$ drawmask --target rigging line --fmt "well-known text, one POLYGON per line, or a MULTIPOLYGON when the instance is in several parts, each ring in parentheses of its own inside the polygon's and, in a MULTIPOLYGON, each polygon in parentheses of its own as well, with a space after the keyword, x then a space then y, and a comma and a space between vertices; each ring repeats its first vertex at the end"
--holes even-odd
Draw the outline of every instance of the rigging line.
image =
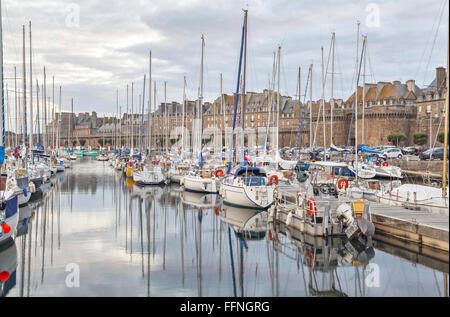
POLYGON ((374 73, 371 61, 368 45, 368 41, 366 41, 366 52, 369 64, 370 73, 374 84, 375 83, 376 83, 375 73, 374 73))
MULTIPOLYGON (((441 22, 442 16, 444 11, 442 8, 441 13, 438 22, 435 34, 434 35, 433 43, 431 49, 428 60, 427 64, 426 64, 424 76, 423 83, 422 85, 425 85, 426 76, 428 71, 427 71, 433 54, 434 48, 439 30, 441 22)), ((447 0, 444 0, 444 6, 446 2, 446 1, 447 0)))
MULTIPOLYGON (((416 79, 420 70, 420 65, 421 65, 427 49, 428 47, 429 42, 431 38, 432 37, 428 37, 421 56, 420 58, 419 67, 417 67, 416 73, 414 76, 416 79)), ((443 11, 443 8, 447 0, 443 0, 440 6, 435 19, 434 20, 430 33, 433 33, 434 28, 436 24, 437 18, 439 15, 439 11, 443 11)))

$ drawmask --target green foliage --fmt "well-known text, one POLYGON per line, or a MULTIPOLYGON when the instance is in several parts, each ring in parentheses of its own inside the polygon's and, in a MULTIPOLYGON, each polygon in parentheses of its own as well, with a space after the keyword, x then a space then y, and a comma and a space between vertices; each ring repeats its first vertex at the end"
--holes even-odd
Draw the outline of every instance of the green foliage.
POLYGON ((418 132, 413 134, 413 139, 414 144, 419 145, 425 145, 427 141, 428 135, 426 133, 420 132, 418 132))
MULTIPOLYGON (((444 133, 443 131, 438 134, 437 138, 440 143, 444 143, 444 133)), ((450 136, 450 133, 449 134, 450 136)))
POLYGON ((406 135, 402 134, 404 133, 396 132, 396 133, 389 134, 387 138, 389 142, 390 142, 394 145, 398 146, 400 142, 401 142, 407 139, 406 135))
POLYGON ((86 140, 84 139, 80 139, 79 142, 81 146, 84 146, 86 144, 86 140))
POLYGON ((102 147, 104 146, 103 142, 103 138, 99 138, 98 140, 98 144, 102 147))

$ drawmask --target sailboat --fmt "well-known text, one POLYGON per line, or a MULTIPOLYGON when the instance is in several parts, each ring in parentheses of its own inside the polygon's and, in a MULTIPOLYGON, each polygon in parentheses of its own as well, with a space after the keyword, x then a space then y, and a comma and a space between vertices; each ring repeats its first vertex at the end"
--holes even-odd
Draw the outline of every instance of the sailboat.
POLYGON ((205 41, 202 33, 201 41, 202 39, 200 74, 200 82, 198 103, 198 107, 196 113, 196 118, 194 121, 194 126, 193 130, 194 138, 193 146, 194 158, 197 157, 198 161, 197 165, 186 174, 181 181, 184 188, 187 191, 203 193, 218 193, 220 185, 219 179, 223 176, 223 171, 213 166, 207 166, 203 159, 202 143, 203 127, 202 119, 203 115, 203 65, 205 41))
MULTIPOLYGON (((243 56, 244 46, 246 47, 247 21, 248 11, 244 9, 244 21, 242 30, 242 34, 240 54, 236 92, 235 97, 233 123, 231 137, 231 146, 230 157, 228 163, 227 177, 223 178, 221 182, 220 195, 222 196, 224 203, 237 207, 257 209, 268 209, 273 203, 273 191, 278 182, 278 178, 275 174, 269 178, 266 172, 263 168, 249 166, 244 151, 240 149, 236 152, 241 152, 241 167, 238 167, 232 175, 231 170, 233 161, 235 132, 237 111, 241 74, 241 69, 243 56)), ((243 88, 241 109, 241 118, 244 118, 245 89, 243 88)), ((246 59, 244 54, 244 62, 243 87, 245 86, 245 67, 246 59)))
POLYGON ((5 161, 5 149, 6 145, 5 136, 5 124, 4 120, 6 120, 5 111, 4 89, 3 58, 3 34, 2 11, 2 1, 0 0, 0 66, 1 92, 2 96, 1 101, 0 126, 2 130, 1 132, 0 149, 0 245, 11 238, 16 229, 18 221, 18 198, 16 193, 6 187, 8 176, 6 168, 4 165, 5 161))

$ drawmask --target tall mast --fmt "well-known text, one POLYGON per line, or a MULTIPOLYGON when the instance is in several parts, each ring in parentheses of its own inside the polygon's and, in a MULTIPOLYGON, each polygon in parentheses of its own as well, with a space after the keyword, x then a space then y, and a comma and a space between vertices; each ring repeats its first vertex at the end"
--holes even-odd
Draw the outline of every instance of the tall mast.
POLYGON ((223 116, 222 115, 223 120, 222 120, 223 138, 221 134, 221 152, 224 146, 225 147, 226 128, 225 127, 225 108, 223 94, 223 77, 221 72, 220 75, 220 101, 221 109, 223 116))
POLYGON ((56 133, 55 120, 55 100, 54 95, 55 97, 54 90, 54 76, 52 76, 52 104, 53 112, 52 129, 52 145, 56 148, 56 133))
POLYGON ((39 90, 40 92, 38 81, 36 78, 36 88, 37 98, 36 96, 37 104, 37 149, 40 150, 41 146, 41 141, 40 124, 40 116, 39 97, 39 90))
POLYGON ((245 147, 245 140, 244 136, 245 126, 245 120, 246 98, 246 67, 247 45, 247 31, 248 23, 247 25, 248 10, 244 10, 244 27, 245 31, 244 40, 244 49, 243 70, 243 75, 242 96, 243 94, 242 103, 242 115, 241 119, 242 123, 242 135, 243 139, 242 146, 245 147))
POLYGON ((148 108, 148 138, 147 136, 148 144, 148 150, 149 156, 151 156, 152 140, 152 99, 151 101, 152 95, 151 83, 152 81, 152 53, 150 49, 149 56, 149 86, 148 91, 149 89, 148 108))
POLYGON ((127 83, 126 104, 126 113, 128 118, 126 128, 126 138, 125 147, 129 147, 129 103, 128 105, 129 99, 129 87, 127 83))
MULTIPOLYGON (((198 97, 199 101, 199 112, 198 112, 200 128, 199 131, 200 135, 199 136, 199 140, 200 152, 202 151, 202 146, 203 126, 203 69, 204 51, 205 43, 204 36, 202 33, 201 40, 202 40, 201 57, 200 78, 199 95, 198 97)), ((197 153, 197 155, 200 155, 200 153, 197 153)))
POLYGON ((70 144, 71 136, 72 125, 73 111, 73 98, 71 98, 71 111, 69 119, 69 123, 68 136, 68 148, 70 148, 73 146, 70 144))
POLYGON ((18 138, 19 130, 19 121, 18 123, 19 115, 18 105, 17 86, 17 73, 16 66, 14 66, 14 70, 15 96, 15 117, 16 133, 15 140, 16 144, 14 145, 18 146, 19 142, 18 138))
POLYGON ((60 148, 60 142, 61 144, 60 137, 60 126, 62 119, 62 110, 61 112, 62 106, 62 88, 63 87, 59 86, 59 115, 57 127, 57 143, 58 151, 60 148))
POLYGON ((277 159, 279 155, 279 120, 280 104, 281 100, 280 91, 280 62, 281 56, 280 58, 281 52, 281 46, 278 47, 277 68, 277 99, 276 120, 276 138, 274 144, 275 142, 275 153, 277 159))
POLYGON ((165 148, 166 156, 168 153, 168 148, 169 150, 168 143, 168 135, 169 131, 168 120, 168 112, 167 101, 166 90, 166 86, 167 82, 165 80, 164 82, 164 92, 165 118, 165 148))
POLYGON ((186 139, 186 76, 184 76, 183 93, 183 112, 182 117, 183 115, 182 130, 182 145, 181 154, 183 157, 185 147, 186 139))
POLYGON ((312 87, 313 81, 313 71, 312 73, 313 68, 313 64, 311 64, 309 68, 310 76, 310 110, 309 108, 310 116, 310 124, 309 143, 309 147, 311 148, 311 152, 312 150, 312 128, 312 121, 313 103, 312 87))
POLYGON ((332 63, 331 84, 331 89, 330 110, 330 118, 331 116, 330 123, 330 145, 334 145, 333 116, 333 110, 335 105, 334 98, 334 79, 335 59, 335 32, 333 32, 332 35, 332 63))
POLYGON ((324 62, 323 49, 323 45, 321 48, 321 57, 322 79, 322 91, 321 102, 322 106, 323 122, 323 145, 324 149, 323 154, 323 161, 326 161, 326 131, 325 112, 325 99, 324 95, 325 87, 325 79, 324 62))
MULTIPOLYGON (((159 119, 157 116, 158 121, 157 124, 158 122, 157 130, 156 128, 157 133, 156 144, 157 151, 159 151, 159 130, 160 132, 159 125, 159 119)), ((154 102, 155 112, 156 110, 156 81, 154 81, 154 95, 153 93, 154 102)))
POLYGON ((133 127, 134 121, 133 107, 134 101, 134 82, 132 82, 131 91, 131 123, 130 140, 131 146, 130 153, 133 154, 134 144, 134 125, 133 127))
POLYGON ((118 147, 118 138, 117 140, 118 133, 117 128, 118 118, 117 120, 119 104, 118 101, 118 89, 116 89, 116 117, 114 121, 115 125, 114 123, 115 128, 114 135, 114 139, 115 149, 119 148, 118 147))
POLYGON ((358 78, 357 80, 358 74, 358 68, 359 60, 358 56, 359 48, 359 31, 360 23, 361 22, 357 21, 357 33, 356 56, 355 87, 355 145, 354 149, 355 153, 355 181, 357 181, 358 175, 357 177, 358 169, 358 117, 358 78))
POLYGON ((28 148, 27 127, 27 115, 26 94, 26 72, 25 51, 25 25, 23 25, 23 30, 22 28, 23 34, 23 61, 22 59, 23 65, 22 71, 23 81, 23 108, 24 132, 23 136, 24 146, 26 150, 25 160, 24 161, 25 167, 27 166, 26 162, 28 153, 28 148))
POLYGON ((447 52, 447 71, 446 86, 447 84, 446 91, 446 95, 445 116, 444 139, 444 146, 443 167, 442 190, 442 196, 446 198, 447 172, 448 174, 447 167, 447 159, 448 161, 447 152, 448 145, 449 123, 449 45, 448 43, 447 52))
POLYGON ((1 116, 0 116, 2 133, 0 142, 0 146, 4 147, 6 146, 5 137, 5 113, 4 92, 4 83, 3 62, 3 47, 2 26, 2 15, 1 0, 0 1, 0 66, 1 88, 1 92, 2 98, 1 103, 2 101, 1 108, 1 116))
POLYGON ((45 136, 45 141, 44 150, 48 147, 49 143, 47 125, 47 105, 46 86, 46 69, 44 65, 44 77, 43 94, 43 98, 44 104, 43 102, 44 110, 43 108, 44 114, 44 118, 45 136))
POLYGON ((363 67, 363 88, 362 97, 363 101, 362 108, 362 135, 361 144, 365 144, 365 95, 366 75, 366 50, 367 40, 367 36, 364 36, 363 45, 364 56, 363 67))
POLYGON ((30 76, 29 74, 30 80, 29 90, 30 110, 30 148, 33 149, 34 143, 34 138, 33 140, 34 132, 34 125, 33 104, 33 92, 32 85, 33 81, 32 76, 32 36, 31 25, 31 21, 29 21, 29 54, 30 72, 30 76))
POLYGON ((143 92, 142 99, 142 114, 140 131, 141 137, 140 153, 142 156, 143 140, 143 136, 144 118, 145 100, 145 95, 146 79, 146 75, 144 74, 143 92))

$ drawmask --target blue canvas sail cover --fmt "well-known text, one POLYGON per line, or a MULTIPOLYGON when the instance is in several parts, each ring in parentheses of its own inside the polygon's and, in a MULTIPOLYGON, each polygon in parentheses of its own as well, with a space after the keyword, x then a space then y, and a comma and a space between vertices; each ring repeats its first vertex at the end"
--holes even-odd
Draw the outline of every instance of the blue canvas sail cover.
POLYGON ((376 150, 372 149, 364 145, 361 145, 361 152, 372 153, 380 154, 383 152, 376 150))
POLYGON ((203 160, 202 151, 200 151, 199 161, 199 165, 200 167, 203 166, 203 160))
POLYGON ((0 164, 3 164, 5 159, 5 148, 4 146, 0 146, 0 164))

